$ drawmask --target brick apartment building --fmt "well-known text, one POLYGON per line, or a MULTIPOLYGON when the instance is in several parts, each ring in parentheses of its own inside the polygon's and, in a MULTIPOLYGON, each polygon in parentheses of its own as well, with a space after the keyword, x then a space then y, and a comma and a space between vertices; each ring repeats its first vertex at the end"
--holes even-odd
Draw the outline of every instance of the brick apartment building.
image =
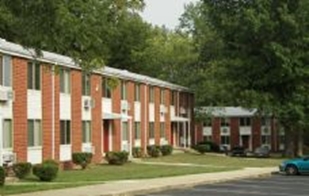
POLYGON ((247 149, 252 151, 258 147, 262 146, 266 146, 272 151, 280 151, 284 150, 284 132, 276 127, 276 123, 274 119, 270 117, 260 117, 255 113, 257 112, 255 109, 249 110, 239 107, 225 107, 221 108, 211 107, 206 107, 199 110, 199 111, 211 116, 210 120, 205 120, 205 122, 196 123, 195 126, 196 136, 195 140, 198 142, 207 140, 212 141, 220 145, 225 145, 229 150, 235 146, 243 146, 247 149))
POLYGON ((39 163, 45 159, 53 159, 61 161, 71 160, 71 153, 76 152, 92 152, 94 156, 94 161, 99 162, 105 152, 125 150, 131 152, 132 147, 141 147, 144 151, 147 145, 157 145, 170 144, 174 146, 182 146, 186 147, 191 145, 191 133, 194 127, 192 122, 194 103, 192 94, 187 88, 156 79, 122 70, 106 67, 88 74, 83 73, 79 67, 68 57, 44 51, 42 57, 34 58, 34 52, 16 44, 0 39, 0 164, 12 160, 39 163), (118 85, 111 89, 110 81, 117 81, 118 85))

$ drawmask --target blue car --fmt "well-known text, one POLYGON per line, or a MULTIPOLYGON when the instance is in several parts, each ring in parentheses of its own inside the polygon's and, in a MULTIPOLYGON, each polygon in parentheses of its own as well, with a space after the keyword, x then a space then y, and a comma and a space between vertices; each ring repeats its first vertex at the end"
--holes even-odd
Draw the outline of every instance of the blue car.
POLYGON ((280 172, 284 172, 285 173, 288 175, 294 175, 306 173, 309 173, 309 156, 307 157, 306 157, 294 159, 287 160, 281 163, 279 167, 280 172))

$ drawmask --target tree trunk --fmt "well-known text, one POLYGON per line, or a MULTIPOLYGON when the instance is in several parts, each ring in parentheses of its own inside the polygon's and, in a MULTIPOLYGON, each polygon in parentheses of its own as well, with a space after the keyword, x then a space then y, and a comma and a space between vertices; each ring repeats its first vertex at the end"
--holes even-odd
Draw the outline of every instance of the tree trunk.
POLYGON ((291 157, 291 158, 295 157, 295 148, 294 133, 293 129, 284 129, 286 130, 285 135, 285 156, 287 157, 291 157))
POLYGON ((297 156, 302 157, 303 155, 303 150, 304 140, 303 138, 304 134, 303 135, 304 131, 301 129, 300 129, 297 134, 298 138, 297 136, 297 156))

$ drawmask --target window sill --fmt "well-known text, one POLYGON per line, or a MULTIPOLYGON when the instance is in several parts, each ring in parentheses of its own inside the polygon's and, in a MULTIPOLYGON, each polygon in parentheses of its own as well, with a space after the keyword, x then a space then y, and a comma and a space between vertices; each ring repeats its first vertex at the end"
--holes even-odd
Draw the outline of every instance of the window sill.
POLYGON ((28 150, 42 150, 42 146, 33 146, 29 147, 28 145, 28 150))

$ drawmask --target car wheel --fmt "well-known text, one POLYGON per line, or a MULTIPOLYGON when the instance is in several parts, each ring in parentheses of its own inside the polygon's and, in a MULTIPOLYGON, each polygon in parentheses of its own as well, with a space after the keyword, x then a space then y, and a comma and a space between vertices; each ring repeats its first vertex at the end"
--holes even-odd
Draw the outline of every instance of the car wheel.
POLYGON ((296 166, 292 165, 288 166, 286 168, 286 174, 289 175, 297 175, 298 174, 298 170, 296 166))

